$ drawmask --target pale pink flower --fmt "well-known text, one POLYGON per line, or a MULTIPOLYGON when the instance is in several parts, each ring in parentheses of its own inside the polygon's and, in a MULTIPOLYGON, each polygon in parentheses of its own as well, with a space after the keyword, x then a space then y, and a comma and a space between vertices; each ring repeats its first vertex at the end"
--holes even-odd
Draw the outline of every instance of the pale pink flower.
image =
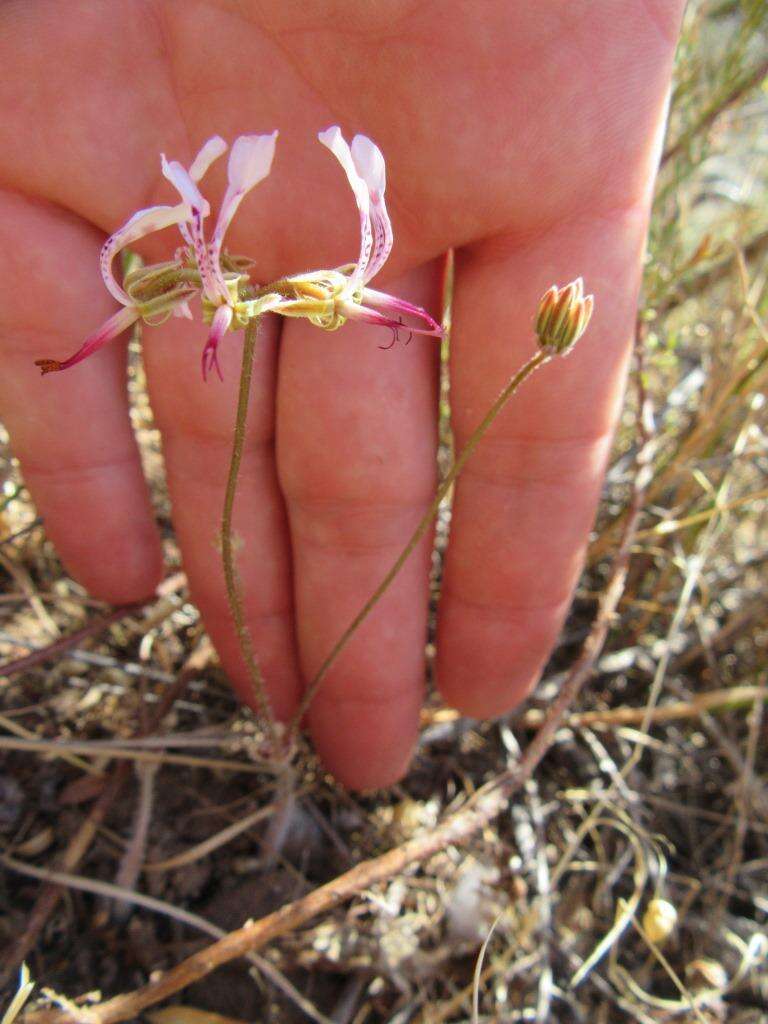
POLYGON ((206 241, 202 222, 210 215, 210 206, 200 192, 198 184, 214 161, 226 151, 227 143, 217 135, 205 143, 188 169, 161 156, 162 172, 180 194, 181 202, 175 206, 161 205, 138 211, 104 243, 100 257, 100 268, 106 288, 124 308, 111 317, 66 361, 43 359, 36 362, 43 374, 67 368, 79 362, 119 335, 143 316, 170 315, 190 317, 188 301, 198 290, 194 284, 183 282, 175 284, 149 308, 134 300, 116 280, 112 268, 114 259, 123 249, 149 234, 176 224, 197 265, 200 276, 203 299, 216 308, 212 315, 211 331, 203 353, 203 369, 204 377, 212 366, 219 370, 216 354, 218 343, 233 321, 233 306, 237 298, 237 275, 225 275, 220 263, 223 238, 244 195, 270 173, 277 132, 267 135, 250 135, 237 138, 230 153, 228 168, 228 184, 210 244, 206 241))
POLYGON ((358 320, 389 328, 396 335, 401 328, 415 334, 441 337, 443 332, 439 324, 421 307, 368 287, 368 283, 383 267, 392 249, 393 234, 385 200, 386 176, 384 157, 378 147, 368 137, 358 134, 348 145, 337 125, 319 133, 318 138, 336 157, 344 170, 355 197, 359 211, 361 240, 357 262, 352 267, 289 277, 286 282, 293 288, 294 295, 272 303, 269 308, 285 316, 307 317, 311 322, 326 329, 335 329, 348 320, 358 320), (403 323, 403 317, 410 318, 410 323, 403 323))
POLYGON ((161 155, 163 174, 172 183, 192 213, 180 226, 183 236, 192 249, 201 276, 203 297, 216 309, 212 316, 211 328, 202 359, 203 377, 214 367, 221 377, 217 356, 218 344, 232 323, 237 296, 237 274, 229 282, 221 267, 220 260, 224 236, 244 196, 270 173, 277 135, 276 131, 271 134, 242 136, 236 139, 230 152, 228 164, 228 185, 210 243, 206 241, 203 222, 211 210, 197 187, 197 181, 213 160, 223 153, 226 145, 219 137, 209 140, 188 171, 175 161, 169 162, 161 155))

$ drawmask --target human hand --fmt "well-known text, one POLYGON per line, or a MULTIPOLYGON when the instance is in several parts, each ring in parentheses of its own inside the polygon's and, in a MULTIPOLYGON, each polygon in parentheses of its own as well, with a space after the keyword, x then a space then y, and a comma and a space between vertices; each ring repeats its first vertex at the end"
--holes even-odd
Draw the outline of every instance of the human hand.
MULTIPOLYGON (((276 1, 268 3, 62 4, 25 0, 0 10, 0 105, 7 115, 0 131, 0 409, 31 492, 65 565, 94 595, 115 603, 147 597, 161 574, 160 549, 129 421, 124 379, 125 344, 115 343, 61 376, 41 380, 32 362, 41 356, 65 357, 114 309, 97 273, 99 244, 135 210, 172 197, 158 170, 160 151, 187 163, 207 136, 281 130, 272 174, 245 200, 228 236, 229 250, 255 258, 255 280, 351 261, 357 250, 355 207, 337 163, 313 140, 333 122, 373 137, 386 156, 395 245, 380 287, 437 311, 441 256, 451 246, 457 250, 451 360, 453 426, 459 448, 532 345, 531 324, 539 297, 550 284, 582 275, 597 301, 591 330, 565 364, 549 367, 527 384, 481 445, 457 485, 440 611, 437 672, 444 699, 470 715, 492 716, 512 708, 532 687, 562 624, 579 573, 620 402, 629 352, 651 190, 681 2, 511 4, 495 0, 484 5, 276 1)), ((251 629, 276 712, 285 719, 333 643, 392 563, 429 503, 435 486, 437 345, 428 337, 383 352, 378 328, 350 323, 331 335, 303 322, 266 319, 261 332, 235 528, 244 543, 238 557, 251 629)), ((224 381, 202 382, 198 359, 206 328, 175 319, 145 332, 144 355, 153 411, 161 431, 175 523, 193 596, 234 685, 246 701, 251 691, 232 627, 216 542, 233 425, 239 366, 239 335, 227 335, 220 347, 224 381)), ((426 540, 333 667, 309 711, 310 729, 324 762, 344 783, 362 788, 386 784, 405 771, 415 738, 422 695, 429 545, 426 540)), ((149 259, 167 259, 177 242, 165 233, 137 248, 149 259)), ((214 167, 206 195, 220 194, 224 170, 214 167)))

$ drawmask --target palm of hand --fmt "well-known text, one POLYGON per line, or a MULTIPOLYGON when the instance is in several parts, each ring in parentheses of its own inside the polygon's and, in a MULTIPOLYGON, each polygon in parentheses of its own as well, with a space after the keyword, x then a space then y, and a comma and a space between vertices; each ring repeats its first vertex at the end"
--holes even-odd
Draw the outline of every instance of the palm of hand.
MULTIPOLYGON (((14 114, 0 148, 0 303, 5 367, 0 406, 33 494, 66 564, 96 594, 117 602, 147 595, 159 575, 159 551, 126 412, 123 348, 117 345, 53 381, 37 379, 31 360, 42 354, 66 354, 111 310, 95 269, 99 241, 138 208, 170 198, 157 166, 160 150, 185 162, 208 135, 281 129, 273 173, 244 203, 227 240, 232 251, 255 257, 257 279, 350 261, 356 252, 354 204, 336 164, 313 138, 334 122, 374 137, 388 160, 388 198, 396 236, 385 287, 436 311, 439 255, 452 245, 458 251, 452 360, 455 431, 460 445, 530 345, 530 323, 539 293, 582 272, 600 311, 590 335, 566 366, 532 381, 472 463, 457 492, 441 612, 438 675, 444 695, 471 714, 496 714, 513 705, 534 681, 565 613, 592 517, 626 364, 657 133, 679 11, 638 2, 580 17, 573 4, 485 4, 483 17, 458 4, 450 16, 432 4, 359 5, 336 3, 90 5, 64 25, 59 5, 9 4, 0 16, 1 105, 14 114)), ((397 554, 430 497, 434 482, 435 347, 428 339, 380 353, 376 328, 349 324, 333 336, 294 322, 263 328, 237 525, 251 626, 275 705, 283 717, 294 707, 302 685, 397 554)), ((145 335, 145 358, 155 416, 161 428, 176 525, 191 586, 226 668, 247 700, 247 685, 229 620, 215 543, 237 384, 236 341, 225 339, 224 386, 198 378, 202 327, 175 321, 145 335)), ((352 785, 380 785, 403 771, 413 740, 421 694, 427 548, 415 557, 334 668, 309 715, 315 739, 329 766, 352 785)), ((166 233, 147 242, 147 256, 167 259, 177 242, 166 233)), ((222 173, 214 168, 205 194, 220 195, 222 173)))

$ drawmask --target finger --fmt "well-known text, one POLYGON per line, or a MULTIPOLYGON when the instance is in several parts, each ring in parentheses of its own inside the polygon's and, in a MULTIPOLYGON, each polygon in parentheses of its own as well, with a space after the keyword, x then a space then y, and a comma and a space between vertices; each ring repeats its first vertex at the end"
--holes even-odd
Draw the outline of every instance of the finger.
POLYGON ((9 432, 28 487, 48 533, 67 569, 95 596, 114 603, 134 601, 149 596, 161 576, 162 567, 160 546, 130 420, 126 390, 126 345, 121 339, 70 370, 42 380, 34 362, 38 357, 67 357, 115 309, 98 276, 98 252, 103 239, 97 231, 57 208, 4 192, 0 197, 0 342, 4 367, 0 379, 0 414, 9 432))
MULTIPOLYGON (((205 326, 174 318, 160 328, 145 331, 144 355, 152 407, 161 432, 174 524, 192 594, 227 673, 242 700, 258 708, 249 673, 242 657, 227 599, 222 564, 220 534, 225 490, 232 448, 243 338, 242 332, 226 334, 219 347, 223 382, 212 373, 207 382, 202 380, 200 357, 206 334, 205 326)), ((260 323, 255 355, 245 450, 240 472, 233 521, 237 568, 241 582, 247 621, 275 715, 285 721, 296 707, 300 684, 295 651, 289 542, 283 502, 277 484, 274 453, 274 398, 278 323, 270 317, 260 323)))
POLYGON ((439 617, 438 648, 439 686, 446 700, 471 716, 493 716, 511 709, 533 686, 563 623, 581 568, 621 399, 632 335, 646 223, 645 203, 628 212, 568 221, 530 246, 505 248, 497 240, 462 256, 458 262, 452 358, 452 403, 457 444, 461 447, 511 373, 536 350, 532 324, 539 297, 552 282, 564 283, 580 273, 595 296, 595 312, 587 333, 571 354, 548 365, 524 385, 488 433, 460 477, 456 493, 439 617))
MULTIPOLYGON (((331 648, 396 559, 433 496, 435 476, 436 375, 438 348, 433 339, 415 338, 407 347, 402 340, 383 352, 392 339, 378 328, 347 322, 339 332, 329 335, 305 323, 291 322, 284 328, 280 366, 278 416, 278 468, 288 507, 293 548, 300 657, 305 678, 311 679, 331 648)), ((323 761, 343 783, 362 789, 385 785, 404 773, 414 745, 423 689, 430 541, 426 536, 389 590, 329 671, 309 711, 311 732, 323 761)), ((437 309, 436 267, 430 265, 392 284, 393 293, 432 309, 437 309)))

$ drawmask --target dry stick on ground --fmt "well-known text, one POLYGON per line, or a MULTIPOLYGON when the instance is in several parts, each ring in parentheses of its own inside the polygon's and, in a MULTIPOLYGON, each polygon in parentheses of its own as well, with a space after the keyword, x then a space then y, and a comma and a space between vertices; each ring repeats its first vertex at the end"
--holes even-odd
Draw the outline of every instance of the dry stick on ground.
MULTIPOLYGON (((100 768, 68 751, 56 750, 52 759, 58 758, 68 763, 79 770, 94 775, 103 775, 100 768)), ((37 744, 36 734, 5 715, 0 714, 0 727, 14 736, 37 744)), ((7 737, 0 735, 0 750, 4 749, 3 745, 7 737)), ((55 747, 52 742, 49 747, 55 747)))
MULTIPOLYGON (((160 764, 135 764, 135 772, 139 785, 137 805, 134 814, 129 842, 121 860, 115 881, 118 886, 125 889, 133 890, 140 873, 145 856, 154 805, 155 781, 160 764)), ((131 907, 129 903, 123 902, 115 905, 113 912, 115 922, 123 923, 130 914, 131 907)))
POLYGON ((84 640, 97 635, 116 622, 137 611, 144 605, 132 604, 119 607, 105 615, 93 620, 81 629, 27 655, 0 665, 0 676, 9 677, 20 672, 33 668, 50 659, 57 657, 80 644, 84 640))
MULTIPOLYGON (((757 699, 768 704, 768 691, 757 685, 739 684, 691 695, 688 699, 675 701, 652 708, 649 721, 652 725, 703 717, 707 713, 750 709, 757 699)), ((629 726, 642 724, 648 717, 647 707, 621 707, 574 713, 567 716, 564 725, 570 728, 629 726)), ((546 711, 533 707, 514 719, 515 725, 528 729, 537 729, 545 719, 546 711)), ((456 721, 462 716, 453 709, 442 707, 422 717, 422 725, 456 721)))
MULTIPOLYGON (((0 864, 17 873, 100 896, 109 900, 118 901, 117 906, 138 906, 163 915, 200 930, 215 938, 222 938, 226 932, 207 919, 160 899, 134 892, 131 888, 60 872, 51 872, 0 854, 0 864)), ((275 986, 300 1007, 305 1014, 320 1024, 331 1024, 328 1018, 319 1012, 288 980, 273 964, 252 953, 247 957, 275 986)), ((81 1010, 82 1016, 87 1017, 87 1010, 81 1010)), ((66 1000, 67 1005, 75 1005, 66 1000)))
MULTIPOLYGON (((530 777, 547 752, 571 705, 590 676, 607 637, 624 585, 635 533, 642 512, 646 472, 641 458, 631 504, 631 512, 626 522, 620 546, 615 555, 609 581, 601 599, 596 617, 579 656, 567 676, 543 723, 516 766, 481 788, 464 806, 451 815, 427 835, 419 836, 380 856, 367 860, 303 897, 256 921, 249 922, 206 948, 192 955, 162 976, 133 992, 119 995, 99 1005, 83 1008, 82 1019, 90 1024, 113 1024, 136 1016, 144 1009, 170 996, 207 975, 220 966, 257 949, 344 903, 366 889, 400 874, 411 865, 423 862, 447 846, 464 844, 506 808, 510 798, 530 777)), ((73 1018, 70 1012, 45 1010, 26 1015, 27 1024, 70 1024, 73 1018)))
POLYGON ((24 566, 10 557, 0 547, 0 566, 13 578, 38 620, 46 637, 58 636, 59 632, 57 625, 48 612, 38 593, 32 577, 24 566))
MULTIPOLYGON (((698 718, 705 712, 749 709, 758 701, 768 702, 768 694, 763 687, 753 685, 737 685, 693 695, 689 700, 674 701, 651 709, 650 724, 656 724, 698 718)), ((647 709, 643 707, 619 707, 600 711, 578 712, 568 716, 565 724, 574 729, 598 725, 615 726, 643 724, 647 716, 647 709)), ((526 727, 540 726, 545 713, 538 709, 532 709, 523 715, 519 723, 526 727)))
MULTIPOLYGON (((125 761, 117 765, 87 817, 71 840, 60 861, 59 868, 66 873, 73 872, 90 847, 97 831, 130 775, 130 763, 125 761)), ((0 984, 5 983, 21 964, 34 946, 38 936, 63 893, 63 887, 47 882, 40 891, 28 919, 27 927, 7 955, 0 977, 0 984)), ((210 647, 203 643, 190 656, 182 669, 176 682, 165 694, 150 723, 150 729, 157 728, 178 697, 206 663, 210 655, 210 647)))
POLYGON ((54 739, 45 741, 0 735, 0 750, 13 750, 46 754, 52 757, 59 757, 65 752, 106 759, 124 760, 145 763, 172 765, 230 771, 238 773, 257 774, 264 773, 264 764, 255 764, 248 761, 219 758, 209 758, 133 748, 125 746, 110 746, 99 741, 90 742, 65 741, 54 739))
MULTIPOLYGON (((43 523, 43 518, 38 516, 33 521, 22 527, 0 540, 0 548, 3 548, 30 532, 43 523)), ((7 504, 4 501, 3 508, 7 504)))

